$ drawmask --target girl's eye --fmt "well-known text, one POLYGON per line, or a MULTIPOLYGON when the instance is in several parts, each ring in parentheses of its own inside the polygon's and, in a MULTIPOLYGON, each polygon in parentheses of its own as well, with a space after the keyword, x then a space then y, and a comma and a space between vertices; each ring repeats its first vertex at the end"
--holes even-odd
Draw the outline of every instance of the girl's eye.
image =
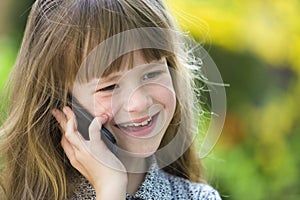
POLYGON ((143 80, 146 80, 151 79, 156 77, 162 73, 161 71, 154 71, 156 72, 151 72, 144 75, 143 76, 143 80))
POLYGON ((112 91, 120 86, 116 85, 118 84, 114 84, 110 85, 106 87, 98 89, 97 92, 101 92, 112 91))

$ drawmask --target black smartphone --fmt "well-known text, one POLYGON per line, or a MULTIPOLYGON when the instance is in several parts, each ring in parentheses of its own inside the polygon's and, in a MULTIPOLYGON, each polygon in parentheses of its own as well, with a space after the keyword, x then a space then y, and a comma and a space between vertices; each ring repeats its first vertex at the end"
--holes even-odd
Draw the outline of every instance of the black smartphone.
MULTIPOLYGON (((71 103, 71 107, 76 116, 77 122, 77 128, 79 132, 80 132, 84 139, 89 140, 89 134, 88 130, 91 123, 94 118, 87 110, 82 107, 80 103, 75 99, 77 98, 72 97, 71 103)), ((112 153, 113 152, 117 157, 117 143, 115 138, 111 132, 102 125, 101 132, 100 130, 101 138, 112 153)))

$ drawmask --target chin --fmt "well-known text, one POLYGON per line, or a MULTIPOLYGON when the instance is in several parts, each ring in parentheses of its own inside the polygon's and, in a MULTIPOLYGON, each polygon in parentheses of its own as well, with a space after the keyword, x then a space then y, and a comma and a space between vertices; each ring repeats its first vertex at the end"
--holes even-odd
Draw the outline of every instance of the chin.
POLYGON ((132 148, 132 147, 127 150, 129 156, 134 157, 141 158, 145 158, 150 156, 154 154, 157 150, 159 145, 155 146, 151 146, 151 147, 144 146, 144 148, 141 148, 141 146, 139 146, 136 148, 132 148))

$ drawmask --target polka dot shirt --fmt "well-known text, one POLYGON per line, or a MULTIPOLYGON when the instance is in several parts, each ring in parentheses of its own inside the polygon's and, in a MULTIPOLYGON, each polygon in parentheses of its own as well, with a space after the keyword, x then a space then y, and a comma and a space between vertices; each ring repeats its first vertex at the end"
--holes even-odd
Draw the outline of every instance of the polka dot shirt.
MULTIPOLYGON (((221 200, 218 192, 210 186, 206 184, 200 183, 194 183, 186 179, 171 175, 158 168, 157 164, 153 164, 148 172, 143 183, 139 187, 135 194, 132 195, 126 194, 126 200, 221 200)), ((80 182, 76 188, 70 200, 96 200, 96 192, 92 186, 84 177, 80 177, 80 182)))

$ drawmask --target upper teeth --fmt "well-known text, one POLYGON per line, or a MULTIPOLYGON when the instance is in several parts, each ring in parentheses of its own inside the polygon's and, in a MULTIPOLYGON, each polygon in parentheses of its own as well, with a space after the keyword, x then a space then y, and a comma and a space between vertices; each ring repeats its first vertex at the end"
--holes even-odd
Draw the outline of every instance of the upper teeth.
POLYGON ((144 126, 149 124, 152 120, 151 116, 150 118, 142 122, 138 123, 123 124, 121 124, 121 126, 127 128, 127 127, 131 127, 136 126, 134 127, 140 126, 144 126))

